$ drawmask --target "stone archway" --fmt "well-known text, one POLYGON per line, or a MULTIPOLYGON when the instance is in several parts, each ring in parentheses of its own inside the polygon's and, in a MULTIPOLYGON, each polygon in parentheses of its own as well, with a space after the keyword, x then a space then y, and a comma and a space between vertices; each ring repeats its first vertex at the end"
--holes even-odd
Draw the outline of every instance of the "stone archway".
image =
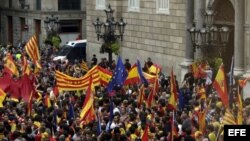
POLYGON ((222 55, 223 60, 225 67, 225 72, 229 72, 231 64, 232 57, 234 53, 234 30, 235 12, 233 4, 231 1, 232 0, 214 0, 213 4, 213 8, 217 13, 214 20, 215 24, 219 27, 223 26, 221 25, 225 25, 229 26, 230 30, 229 43, 226 45, 225 50, 222 55))

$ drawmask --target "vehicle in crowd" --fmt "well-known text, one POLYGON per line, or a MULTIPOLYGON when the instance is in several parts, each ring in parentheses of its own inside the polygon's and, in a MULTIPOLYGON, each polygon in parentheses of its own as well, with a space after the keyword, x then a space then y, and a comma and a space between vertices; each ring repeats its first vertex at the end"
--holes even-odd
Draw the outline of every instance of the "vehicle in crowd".
POLYGON ((77 60, 75 59, 80 60, 86 60, 86 53, 87 41, 86 39, 84 40, 80 40, 70 41, 68 42, 60 48, 60 49, 53 59, 53 61, 59 61, 57 60, 65 61, 67 60, 71 62, 72 61, 77 60))

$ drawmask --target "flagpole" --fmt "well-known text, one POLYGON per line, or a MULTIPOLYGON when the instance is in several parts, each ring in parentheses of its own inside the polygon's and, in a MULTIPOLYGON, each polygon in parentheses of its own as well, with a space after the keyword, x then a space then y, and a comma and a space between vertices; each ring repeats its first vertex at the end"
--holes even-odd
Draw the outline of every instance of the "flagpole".
POLYGON ((220 135, 220 131, 222 126, 220 125, 218 132, 216 136, 216 140, 214 141, 218 141, 219 135, 220 135))

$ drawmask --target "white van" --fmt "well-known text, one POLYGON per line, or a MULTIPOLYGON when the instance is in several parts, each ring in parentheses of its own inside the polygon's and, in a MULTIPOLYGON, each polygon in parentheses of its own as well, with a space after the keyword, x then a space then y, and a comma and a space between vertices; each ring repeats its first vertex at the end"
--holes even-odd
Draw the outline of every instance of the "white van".
POLYGON ((56 55, 53 59, 53 61, 57 61, 59 60, 66 61, 64 60, 73 61, 76 59, 81 60, 86 60, 86 51, 87 41, 86 39, 84 40, 80 40, 70 41, 66 43, 66 44, 62 46, 56 55))

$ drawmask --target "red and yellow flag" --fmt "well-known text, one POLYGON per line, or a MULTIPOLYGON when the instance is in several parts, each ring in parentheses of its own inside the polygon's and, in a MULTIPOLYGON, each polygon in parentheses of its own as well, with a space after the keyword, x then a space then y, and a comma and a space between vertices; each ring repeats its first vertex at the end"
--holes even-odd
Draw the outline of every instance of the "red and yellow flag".
POLYGON ((238 125, 242 125, 243 123, 243 108, 242 99, 239 91, 239 87, 238 89, 238 97, 237 98, 238 102, 238 106, 237 119, 237 123, 238 125))
POLYGON ((218 71, 214 81, 213 86, 218 93, 219 97, 221 98, 222 102, 225 106, 226 108, 227 106, 228 108, 229 102, 227 91, 227 86, 226 79, 224 71, 224 66, 222 63, 218 71))
POLYGON ((51 103, 48 93, 47 95, 46 93, 44 101, 46 107, 49 108, 52 106, 51 103))
POLYGON ((5 100, 6 94, 1 88, 0 90, 0 107, 4 107, 3 106, 2 102, 5 100))
POLYGON ((83 120, 83 125, 85 125, 89 123, 95 119, 95 114, 93 105, 94 103, 94 97, 92 92, 93 86, 92 81, 92 77, 90 77, 89 85, 87 90, 85 99, 83 104, 83 108, 81 112, 80 113, 80 117, 82 122, 83 120))
POLYGON ((170 79, 170 92, 171 94, 169 100, 169 105, 174 109, 176 109, 177 103, 177 95, 176 82, 173 71, 173 67, 172 67, 170 79))
POLYGON ((234 116, 232 112, 227 108, 225 114, 224 114, 222 123, 225 125, 236 125, 237 124, 234 116))
POLYGON ((26 44, 25 47, 26 52, 32 60, 38 69, 41 69, 41 66, 39 62, 40 61, 40 57, 38 43, 36 35, 32 36, 26 44))
POLYGON ((5 62, 4 67, 6 72, 11 75, 16 75, 18 78, 19 74, 19 73, 14 60, 13 61, 12 55, 8 54, 7 53, 5 60, 5 62))
POLYGON ((143 134, 141 138, 141 141, 149 141, 149 137, 148 133, 149 125, 146 125, 145 129, 144 130, 143 134))
POLYGON ((27 59, 24 55, 22 58, 23 63, 22 61, 22 70, 23 76, 25 74, 29 75, 31 71, 30 68, 30 67, 28 63, 27 59))
POLYGON ((202 110, 204 111, 199 111, 198 116, 199 131, 200 131, 204 134, 206 131, 206 120, 207 110, 202 110))

